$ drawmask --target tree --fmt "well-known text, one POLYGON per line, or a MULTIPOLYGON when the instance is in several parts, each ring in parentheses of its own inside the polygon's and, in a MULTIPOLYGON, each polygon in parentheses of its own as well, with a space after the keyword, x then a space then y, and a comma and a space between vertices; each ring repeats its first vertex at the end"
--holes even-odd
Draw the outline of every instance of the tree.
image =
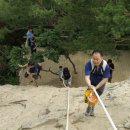
POLYGON ((60 39, 60 34, 55 30, 47 30, 42 34, 41 34, 37 40, 38 40, 40 46, 44 47, 43 55, 49 59, 54 61, 54 62, 58 63, 59 59, 60 56, 62 55, 66 56, 64 57, 69 60, 72 65, 74 69, 74 73, 76 74, 77 72, 76 68, 74 64, 69 55, 70 53, 67 47, 66 49, 64 46, 61 45, 63 45, 61 40, 60 39))
POLYGON ((114 42, 122 42, 128 40, 130 40, 129 36, 128 36, 130 32, 130 18, 124 13, 128 13, 127 12, 124 1, 121 0, 121 1, 116 2, 110 1, 107 5, 103 7, 98 9, 98 14, 96 18, 96 19, 98 23, 98 30, 104 34, 104 35, 107 39, 111 39, 114 42))
POLYGON ((72 0, 67 3, 65 10, 66 14, 59 21, 57 27, 62 33, 62 30, 68 30, 74 33, 75 32, 77 37, 73 37, 71 40, 71 44, 69 44, 69 45, 77 50, 81 51, 88 50, 96 48, 100 48, 110 54, 116 53, 115 48, 115 43, 125 41, 129 42, 129 34, 130 32, 129 27, 130 20, 128 15, 125 15, 126 10, 128 10, 128 0, 127 2, 121 1, 123 0, 117 1, 101 1, 99 0, 95 2, 91 1, 80 0, 74 1, 72 0))
POLYGON ((0 45, 1 50, 0 48, 0 84, 8 84, 6 83, 13 84, 18 84, 18 77, 16 77, 16 69, 15 72, 11 71, 10 68, 9 63, 8 65, 9 59, 8 54, 10 53, 11 47, 12 46, 8 46, 5 45, 1 46, 0 45))

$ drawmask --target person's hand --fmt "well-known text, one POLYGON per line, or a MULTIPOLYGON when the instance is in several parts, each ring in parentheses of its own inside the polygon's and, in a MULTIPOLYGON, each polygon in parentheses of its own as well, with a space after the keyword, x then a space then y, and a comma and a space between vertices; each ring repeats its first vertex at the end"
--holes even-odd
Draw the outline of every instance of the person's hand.
POLYGON ((89 89, 92 89, 92 91, 94 87, 95 86, 91 85, 90 84, 89 89))
POLYGON ((98 89, 96 85, 95 90, 97 90, 98 89))

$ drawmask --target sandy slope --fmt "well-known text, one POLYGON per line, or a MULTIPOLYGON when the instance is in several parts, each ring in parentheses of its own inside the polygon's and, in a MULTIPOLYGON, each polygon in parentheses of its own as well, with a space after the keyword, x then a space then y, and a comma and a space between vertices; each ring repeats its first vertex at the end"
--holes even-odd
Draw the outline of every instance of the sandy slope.
MULTIPOLYGON (((6 85, 0 87, 0 130, 65 130, 66 120, 67 95, 67 88, 58 88, 51 86, 41 86, 37 88, 32 86, 16 86, 6 85)), ((110 114, 118 129, 119 130, 130 130, 130 80, 126 80, 119 83, 107 84, 107 86, 103 96, 101 97, 106 107, 110 114)), ((95 117, 85 117, 84 114, 86 108, 86 104, 82 102, 85 87, 81 87, 77 88, 70 88, 70 115, 69 130, 113 130, 103 111, 99 103, 96 107, 95 117)))

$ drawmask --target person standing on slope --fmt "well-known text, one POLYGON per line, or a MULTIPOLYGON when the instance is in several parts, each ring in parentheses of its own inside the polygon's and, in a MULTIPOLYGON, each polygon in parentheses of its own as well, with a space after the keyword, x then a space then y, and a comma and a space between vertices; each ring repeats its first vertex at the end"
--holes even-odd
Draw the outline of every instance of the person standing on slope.
MULTIPOLYGON (((88 88, 89 89, 93 89, 93 87, 95 88, 99 96, 101 96, 104 90, 106 82, 107 82, 109 77, 110 77, 110 71, 109 66, 105 60, 103 60, 103 55, 102 51, 98 50, 94 50, 92 53, 92 59, 87 62, 85 66, 85 80, 87 84, 88 88)), ((92 106, 88 105, 88 106, 85 113, 86 116, 91 115, 89 116, 94 116, 94 106, 92 106)))

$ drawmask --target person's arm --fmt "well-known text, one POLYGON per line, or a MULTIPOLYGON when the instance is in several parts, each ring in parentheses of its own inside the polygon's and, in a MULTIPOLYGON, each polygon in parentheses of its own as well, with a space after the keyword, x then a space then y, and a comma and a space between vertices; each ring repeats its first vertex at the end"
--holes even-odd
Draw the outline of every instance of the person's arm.
POLYGON ((24 68, 28 66, 28 64, 22 65, 18 64, 18 65, 20 68, 24 68))
POLYGON ((103 86, 108 80, 108 78, 104 78, 100 81, 102 82, 98 82, 100 83, 95 87, 96 90, 103 86))
POLYGON ((90 77, 91 69, 92 69, 91 62, 89 60, 85 66, 85 79, 86 83, 90 90, 91 89, 94 87, 91 83, 90 77))
POLYGON ((114 67, 115 68, 113 63, 110 67, 111 70, 114 71, 114 67))
POLYGON ((56 74, 59 75, 59 70, 58 71, 57 69, 56 74))
POLYGON ((108 79, 110 76, 110 67, 107 65, 105 70, 103 74, 103 78, 95 88, 96 89, 98 89, 104 85, 105 85, 105 84, 108 80, 108 79))
POLYGON ((85 80, 87 84, 87 86, 90 88, 88 89, 92 89, 94 86, 91 84, 90 77, 91 76, 87 75, 85 76, 85 80))
POLYGON ((111 68, 109 69, 113 71, 114 69, 115 68, 109 67, 111 68))

